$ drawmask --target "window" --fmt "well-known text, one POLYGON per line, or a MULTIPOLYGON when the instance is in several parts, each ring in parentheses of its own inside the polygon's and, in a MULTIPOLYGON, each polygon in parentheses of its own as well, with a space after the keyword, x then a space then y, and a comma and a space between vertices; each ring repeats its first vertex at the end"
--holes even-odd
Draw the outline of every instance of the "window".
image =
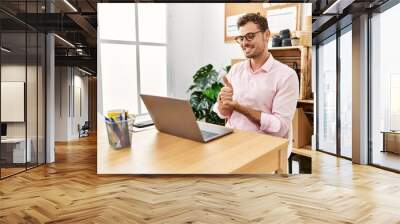
POLYGON ((400 157, 398 153, 400 134, 382 134, 385 132, 389 132, 393 130, 400 130, 400 105, 399 101, 400 89, 400 69, 397 56, 400 51, 400 45, 396 44, 398 37, 398 30, 394 29, 400 19, 400 3, 381 13, 374 14, 371 20, 371 68, 372 66, 370 84, 371 88, 370 107, 370 118, 371 122, 370 129, 372 145, 371 159, 372 164, 396 170, 400 170, 400 157))
POLYGON ((105 111, 120 108, 128 109, 131 113, 138 113, 137 82, 136 53, 136 46, 123 44, 101 43, 101 66, 103 98, 103 102, 105 111))
MULTIPOLYGON (((46 38, 45 34, 33 28, 22 25, 16 25, 14 26, 3 26, 0 30, 0 84, 0 93, 1 91, 0 103, 2 138, 6 138, 7 143, 0 144, 0 179, 13 175, 38 166, 46 162, 45 122, 46 118, 45 95, 46 69, 45 65, 46 53, 46 38)), ((19 15, 23 17, 28 13, 36 13, 41 12, 39 6, 43 5, 44 1, 37 1, 28 3, 20 1, 18 5, 20 8, 19 15)), ((4 21, 17 24, 15 18, 11 17, 3 12, 0 12, 0 18, 4 21)))
POLYGON ((103 3, 105 4, 99 4, 98 11, 99 31, 99 35, 101 40, 117 40, 134 41, 136 40, 135 17, 135 5, 127 3, 122 4, 103 3))
POLYGON ((139 93, 167 96, 167 31, 166 19, 167 17, 166 4, 103 3, 98 5, 99 35, 99 45, 100 65, 99 74, 100 78, 103 103, 103 112, 115 109, 128 109, 130 113, 141 114, 148 113, 142 101, 140 100, 139 93))
POLYGON ((144 4, 138 4, 139 36, 139 40, 142 42, 166 43, 166 38, 167 34, 166 29, 166 8, 165 4, 153 3, 148 3, 144 4))
MULTIPOLYGON (((167 93, 167 83, 166 52, 166 48, 157 46, 147 46, 145 45, 140 47, 140 71, 142 75, 140 81, 141 93, 147 94, 166 95, 167 93)), ((142 113, 146 113, 147 111, 142 101, 141 103, 142 113)))
POLYGON ((318 97, 318 124, 318 149, 332 153, 336 153, 336 105, 336 40, 336 36, 333 36, 324 43, 320 44, 318 50, 318 87, 317 91, 318 97))
POLYGON ((390 74, 390 118, 389 116, 390 122, 390 130, 400 130, 400 101, 397 96, 400 96, 400 73, 396 73, 398 74, 390 74))
POLYGON ((318 120, 317 124, 318 130, 317 149, 326 152, 350 159, 352 156, 352 81, 353 77, 352 72, 352 25, 349 24, 319 44, 317 54, 318 77, 317 84, 317 104, 318 112, 317 116, 318 120))
POLYGON ((342 32, 340 39, 340 142, 341 146, 340 149, 341 155, 350 158, 352 157, 352 34, 351 25, 342 32))

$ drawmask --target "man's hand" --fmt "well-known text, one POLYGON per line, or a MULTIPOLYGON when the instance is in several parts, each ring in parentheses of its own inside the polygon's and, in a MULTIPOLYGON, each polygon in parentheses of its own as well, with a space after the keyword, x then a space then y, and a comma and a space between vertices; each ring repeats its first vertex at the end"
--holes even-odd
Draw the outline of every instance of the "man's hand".
POLYGON ((233 99, 233 88, 231 84, 228 80, 226 76, 223 77, 224 82, 224 86, 221 90, 219 97, 222 102, 228 101, 232 101, 233 99))
MULTIPOLYGON (((257 125, 260 125, 261 119, 261 112, 245 106, 241 105, 236 101, 233 100, 233 87, 225 75, 223 78, 225 86, 221 89, 221 92, 219 97, 220 99, 220 106, 221 104, 223 105, 219 107, 221 113, 225 112, 229 114, 229 116, 231 115, 234 110, 244 115, 257 125)), ((222 114, 226 117, 228 115, 222 114)))
POLYGON ((220 93, 218 97, 218 101, 219 103, 218 108, 221 114, 225 116, 230 116, 233 112, 234 110, 244 115, 257 125, 260 125, 261 119, 261 112, 245 106, 239 104, 238 102, 233 100, 233 87, 225 75, 223 78, 224 83, 224 87, 222 88, 220 93))
POLYGON ((220 93, 218 97, 218 108, 221 114, 225 116, 230 116, 232 113, 234 109, 234 105, 235 103, 233 100, 233 88, 231 84, 225 75, 223 78, 224 83, 224 87, 222 88, 220 93))

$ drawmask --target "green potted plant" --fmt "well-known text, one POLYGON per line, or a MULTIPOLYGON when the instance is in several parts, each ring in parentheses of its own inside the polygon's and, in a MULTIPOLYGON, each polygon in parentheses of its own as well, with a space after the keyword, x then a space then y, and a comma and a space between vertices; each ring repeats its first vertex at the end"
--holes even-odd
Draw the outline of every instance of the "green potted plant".
MULTIPOLYGON (((197 70, 193 77, 193 84, 189 87, 188 92, 190 92, 190 103, 192 107, 193 111, 195 115, 198 120, 203 120, 208 123, 211 123, 221 125, 225 125, 225 120, 219 118, 217 114, 212 110, 213 105, 216 103, 218 95, 223 85, 220 81, 219 77, 219 73, 214 69, 213 65, 209 64, 204 66, 197 70)), ((225 73, 229 72, 230 66, 228 66, 222 70, 225 73)))

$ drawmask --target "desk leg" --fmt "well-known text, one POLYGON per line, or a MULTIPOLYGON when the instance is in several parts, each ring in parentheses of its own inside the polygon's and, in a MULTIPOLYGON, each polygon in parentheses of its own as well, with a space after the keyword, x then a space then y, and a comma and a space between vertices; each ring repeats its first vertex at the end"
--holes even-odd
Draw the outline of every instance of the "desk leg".
POLYGON ((387 134, 383 133, 383 150, 380 152, 386 152, 386 135, 387 134))
POLYGON ((279 174, 286 176, 288 175, 288 166, 287 147, 281 149, 279 154, 280 158, 278 173, 279 174))

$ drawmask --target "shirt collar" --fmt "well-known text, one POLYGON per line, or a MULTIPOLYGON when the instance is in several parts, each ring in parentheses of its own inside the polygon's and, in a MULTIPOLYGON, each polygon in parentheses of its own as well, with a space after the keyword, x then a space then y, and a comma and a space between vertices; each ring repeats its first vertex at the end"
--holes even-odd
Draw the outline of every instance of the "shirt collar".
POLYGON ((264 70, 262 71, 267 72, 271 70, 273 63, 275 59, 273 57, 271 53, 269 53, 269 56, 267 60, 257 71, 253 71, 250 64, 250 59, 247 60, 247 65, 248 69, 251 73, 255 74, 259 72, 261 71, 259 70, 264 70))

